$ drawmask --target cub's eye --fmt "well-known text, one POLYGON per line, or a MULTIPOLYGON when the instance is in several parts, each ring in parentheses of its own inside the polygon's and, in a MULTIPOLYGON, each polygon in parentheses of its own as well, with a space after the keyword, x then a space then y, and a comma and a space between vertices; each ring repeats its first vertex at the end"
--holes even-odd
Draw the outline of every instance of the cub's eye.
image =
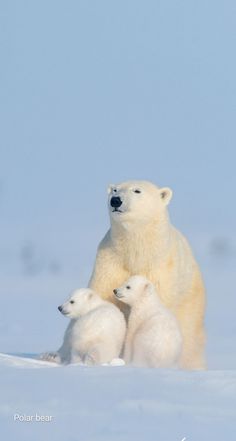
POLYGON ((73 299, 72 301, 71 299, 70 304, 74 304, 75 303, 73 299))
POLYGON ((126 289, 130 289, 132 288, 128 285, 127 287, 126 285, 126 289))
POLYGON ((116 187, 115 189, 114 187, 113 192, 116 193, 117 191, 116 187))
POLYGON ((135 189, 134 192, 138 194, 142 193, 141 192, 141 190, 137 189, 135 189))

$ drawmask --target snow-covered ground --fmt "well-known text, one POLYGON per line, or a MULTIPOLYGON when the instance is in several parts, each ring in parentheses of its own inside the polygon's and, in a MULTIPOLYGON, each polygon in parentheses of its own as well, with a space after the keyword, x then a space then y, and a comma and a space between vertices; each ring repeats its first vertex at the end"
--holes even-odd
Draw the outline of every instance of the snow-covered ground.
POLYGON ((101 367, 96 368, 74 367, 61 367, 53 369, 13 368, 1 367, 1 429, 9 440, 47 440, 51 439, 77 441, 110 441, 151 440, 170 441, 175 440, 180 441, 184 438, 194 441, 235 440, 236 402, 236 371, 181 372, 162 371, 124 367, 101 367), (27 422, 13 421, 18 415, 42 415, 52 417, 52 422, 27 422))

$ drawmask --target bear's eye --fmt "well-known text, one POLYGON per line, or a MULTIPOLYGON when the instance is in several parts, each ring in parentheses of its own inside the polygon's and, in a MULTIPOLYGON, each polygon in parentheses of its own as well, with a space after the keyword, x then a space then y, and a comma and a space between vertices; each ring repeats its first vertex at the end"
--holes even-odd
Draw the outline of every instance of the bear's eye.
POLYGON ((72 301, 71 299, 70 304, 74 304, 75 303, 73 299, 72 301))
POLYGON ((135 193, 140 194, 141 192, 141 190, 139 189, 135 189, 134 191, 135 193))
POLYGON ((126 285, 126 289, 130 289, 132 288, 128 285, 127 287, 126 285))
POLYGON ((113 192, 116 193, 117 191, 116 187, 115 189, 114 187, 113 192))

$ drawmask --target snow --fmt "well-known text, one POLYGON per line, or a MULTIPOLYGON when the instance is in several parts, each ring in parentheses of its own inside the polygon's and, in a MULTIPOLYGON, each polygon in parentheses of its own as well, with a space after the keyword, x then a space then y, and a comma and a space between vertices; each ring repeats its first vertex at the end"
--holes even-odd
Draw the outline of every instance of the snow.
POLYGON ((157 440, 166 441, 187 439, 195 441, 202 440, 233 440, 235 432, 236 408, 236 371, 226 371, 188 372, 147 369, 139 369, 128 367, 99 367, 95 368, 71 366, 58 368, 30 369, 7 368, 1 365, 0 369, 1 397, 1 423, 2 433, 7 435, 7 439, 38 440, 54 438, 58 440, 88 440, 92 441, 109 440, 157 440), (14 421, 14 414, 27 415, 41 415, 53 417, 51 422, 26 422, 14 421))

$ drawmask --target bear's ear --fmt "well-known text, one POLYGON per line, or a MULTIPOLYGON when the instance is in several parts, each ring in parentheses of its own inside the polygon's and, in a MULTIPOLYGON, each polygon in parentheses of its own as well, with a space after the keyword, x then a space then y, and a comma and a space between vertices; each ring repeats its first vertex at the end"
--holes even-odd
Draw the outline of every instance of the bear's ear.
POLYGON ((164 187, 159 190, 161 199, 165 205, 168 205, 172 197, 173 192, 172 191, 171 189, 167 187, 164 187))
POLYGON ((115 187, 115 184, 109 184, 108 188, 107 189, 107 193, 110 194, 115 187))

